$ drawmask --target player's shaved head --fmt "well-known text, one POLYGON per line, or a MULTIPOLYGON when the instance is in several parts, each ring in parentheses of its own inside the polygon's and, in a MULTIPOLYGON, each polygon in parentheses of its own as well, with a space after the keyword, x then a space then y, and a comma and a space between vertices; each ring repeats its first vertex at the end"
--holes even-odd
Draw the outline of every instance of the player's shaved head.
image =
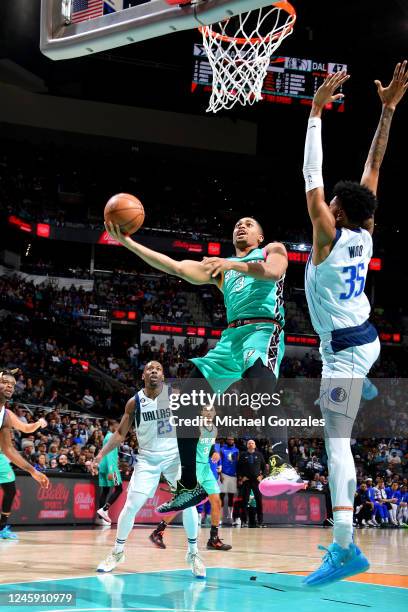
POLYGON ((147 362, 144 368, 144 373, 149 369, 156 368, 161 369, 159 370, 163 371, 163 367, 161 363, 157 361, 153 360, 148 362, 147 362))
POLYGON ((164 372, 162 364, 159 361, 153 360, 147 363, 144 368, 142 378, 144 382, 145 386, 145 392, 150 393, 154 393, 154 395, 157 395, 162 387, 164 379, 164 372))

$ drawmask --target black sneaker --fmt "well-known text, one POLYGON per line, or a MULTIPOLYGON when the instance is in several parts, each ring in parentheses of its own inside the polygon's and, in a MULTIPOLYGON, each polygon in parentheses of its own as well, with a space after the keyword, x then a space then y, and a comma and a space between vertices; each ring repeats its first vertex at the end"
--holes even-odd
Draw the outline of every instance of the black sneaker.
POLYGON ((163 533, 162 531, 158 531, 154 530, 150 535, 149 538, 152 543, 156 546, 161 549, 166 549, 166 546, 163 540, 163 533))
POLYGON ((233 546, 226 544, 224 544, 222 540, 217 536, 216 538, 210 538, 207 543, 207 549, 212 550, 219 550, 226 551, 230 550, 233 546))
POLYGON ((198 483, 194 489, 186 489, 179 486, 172 500, 164 503, 156 508, 156 512, 163 514, 181 511, 185 509, 199 504, 208 497, 208 495, 204 488, 198 483))

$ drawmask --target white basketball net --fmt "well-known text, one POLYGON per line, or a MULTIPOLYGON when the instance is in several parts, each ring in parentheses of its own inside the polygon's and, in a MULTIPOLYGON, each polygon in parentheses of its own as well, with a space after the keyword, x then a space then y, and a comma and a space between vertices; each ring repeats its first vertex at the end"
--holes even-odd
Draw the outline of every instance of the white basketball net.
POLYGON ((272 6, 253 10, 218 23, 201 27, 203 42, 213 73, 212 93, 207 111, 217 112, 222 109, 229 109, 238 103, 242 105, 251 105, 262 99, 261 91, 271 56, 285 38, 291 34, 296 16, 287 12, 278 6, 272 6))

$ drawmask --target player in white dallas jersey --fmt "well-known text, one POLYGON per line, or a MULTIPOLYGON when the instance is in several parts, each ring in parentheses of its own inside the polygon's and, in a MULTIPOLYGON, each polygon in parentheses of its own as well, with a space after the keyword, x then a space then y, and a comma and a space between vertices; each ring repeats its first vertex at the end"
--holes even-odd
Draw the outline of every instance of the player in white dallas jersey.
MULTIPOLYGON (((94 466, 96 467, 103 457, 123 442, 130 428, 134 424, 138 440, 139 454, 127 491, 127 499, 119 517, 115 545, 108 557, 98 565, 97 572, 111 572, 118 564, 124 562, 124 545, 134 525, 135 516, 156 490, 162 473, 171 486, 175 487, 181 472, 181 468, 176 435, 170 422, 171 412, 169 407, 168 390, 164 382, 163 366, 155 360, 146 364, 143 374, 144 388, 127 402, 124 414, 117 430, 95 458, 94 466)), ((199 556, 197 547, 198 525, 198 515, 195 507, 191 507, 183 511, 183 523, 188 539, 188 550, 186 558, 195 576, 199 578, 205 578, 206 574, 205 566, 199 556)))
POLYGON ((321 566, 305 579, 305 584, 319 586, 365 571, 369 568, 369 562, 353 542, 353 508, 356 485, 356 476, 350 441, 352 429, 359 407, 364 379, 380 354, 380 345, 377 332, 369 321, 370 304, 364 290, 367 272, 373 249, 372 238, 379 171, 386 149, 391 122, 395 108, 408 88, 407 61, 396 66, 392 80, 385 88, 376 80, 378 93, 382 103, 382 114, 368 156, 360 184, 348 181, 338 183, 334 189, 334 196, 329 206, 325 202, 322 173, 321 117, 324 106, 343 96, 334 92, 349 78, 344 71, 329 76, 315 94, 308 124, 305 148, 304 173, 308 211, 313 225, 313 248, 306 268, 305 289, 312 323, 321 340, 320 349, 323 364, 320 405, 325 422, 325 441, 327 453, 334 521, 334 542, 329 548, 321 566))

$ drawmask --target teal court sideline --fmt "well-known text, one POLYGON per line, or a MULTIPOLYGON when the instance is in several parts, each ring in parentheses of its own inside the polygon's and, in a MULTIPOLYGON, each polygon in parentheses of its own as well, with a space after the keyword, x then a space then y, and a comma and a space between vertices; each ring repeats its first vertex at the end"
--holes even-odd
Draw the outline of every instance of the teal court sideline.
POLYGON ((108 574, 79 578, 6 584, 0 585, 0 609, 4 612, 42 612, 84 612, 159 611, 198 612, 202 611, 223 612, 256 612, 298 610, 302 612, 333 612, 376 609, 383 607, 398 611, 408 608, 408 589, 363 583, 342 582, 322 588, 312 590, 301 585, 302 577, 287 574, 259 572, 252 570, 217 568, 208 568, 207 581, 194 579, 188 570, 174 570, 144 573, 108 574), (75 594, 75 605, 41 604, 11 604, 6 602, 10 593, 69 593, 75 594))

